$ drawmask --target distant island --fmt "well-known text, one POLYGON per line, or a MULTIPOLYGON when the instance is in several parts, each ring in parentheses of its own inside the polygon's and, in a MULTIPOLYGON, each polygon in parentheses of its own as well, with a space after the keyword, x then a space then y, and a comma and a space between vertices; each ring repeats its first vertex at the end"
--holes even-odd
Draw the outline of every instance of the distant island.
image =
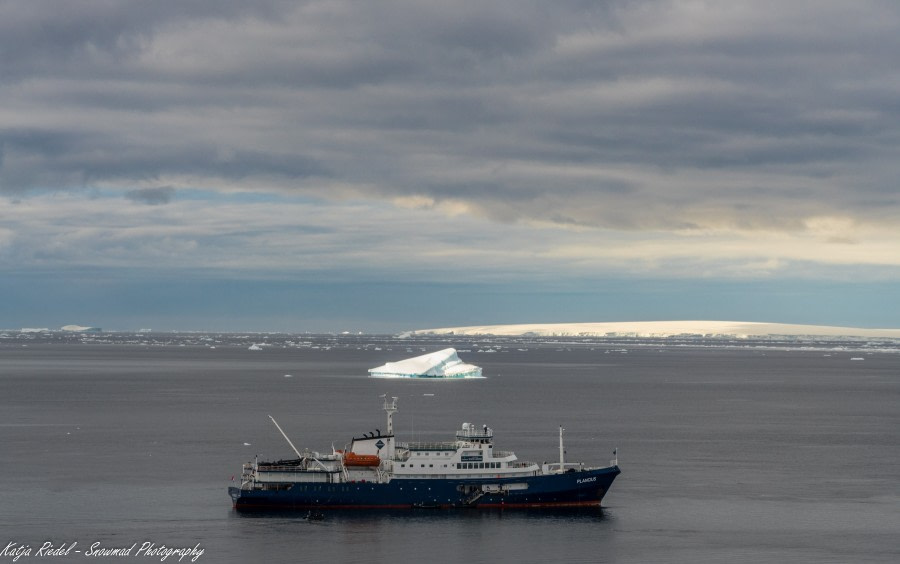
POLYGON ((527 336, 548 337, 565 336, 588 337, 635 337, 660 338, 681 336, 749 338, 774 336, 847 338, 882 338, 893 339, 900 338, 900 329, 874 329, 830 326, 729 321, 684 320, 676 321, 614 322, 489 325, 412 330, 405 335, 462 335, 527 336))

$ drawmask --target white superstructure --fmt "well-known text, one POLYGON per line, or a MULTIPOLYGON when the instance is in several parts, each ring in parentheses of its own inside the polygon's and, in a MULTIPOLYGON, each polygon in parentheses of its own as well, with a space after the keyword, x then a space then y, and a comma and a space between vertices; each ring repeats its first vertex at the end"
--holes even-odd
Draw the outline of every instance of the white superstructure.
POLYGON ((542 471, 537 463, 519 461, 512 451, 495 451, 493 447, 493 430, 485 425, 480 428, 470 423, 463 423, 461 429, 456 432, 456 440, 444 442, 416 442, 398 443, 394 457, 389 462, 394 478, 482 478, 535 476, 542 471))
MULTIPOLYGON (((518 460, 514 452, 494 450, 492 429, 486 425, 479 426, 464 422, 452 441, 395 442, 392 418, 397 411, 397 397, 389 399, 385 398, 383 406, 387 416, 386 434, 377 429, 360 437, 354 437, 346 448, 328 453, 297 450, 278 424, 272 420, 298 456, 297 460, 287 460, 270 463, 249 463, 244 465, 242 484, 274 482, 372 483, 385 483, 395 479, 433 479, 516 478, 561 473, 572 469, 585 470, 584 464, 558 462, 540 464, 518 460)), ((562 450, 562 436, 560 432, 560 447, 562 450)))

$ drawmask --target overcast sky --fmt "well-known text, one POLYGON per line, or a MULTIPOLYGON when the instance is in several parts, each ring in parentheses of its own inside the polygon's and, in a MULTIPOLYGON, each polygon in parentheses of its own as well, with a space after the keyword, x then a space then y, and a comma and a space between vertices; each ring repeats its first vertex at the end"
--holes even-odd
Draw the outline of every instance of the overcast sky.
POLYGON ((315 330, 385 331, 468 324, 713 318, 900 328, 900 3, 893 1, 661 1, 447 2, 111 1, 0 1, 0 328, 81 324, 124 329, 315 330))

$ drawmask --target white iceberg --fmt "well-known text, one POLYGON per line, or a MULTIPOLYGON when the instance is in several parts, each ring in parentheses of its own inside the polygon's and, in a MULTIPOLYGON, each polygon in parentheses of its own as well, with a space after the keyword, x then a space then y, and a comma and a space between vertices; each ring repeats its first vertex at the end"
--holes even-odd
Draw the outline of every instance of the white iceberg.
POLYGON ((62 327, 61 326, 61 330, 67 332, 83 332, 98 333, 102 332, 102 329, 98 327, 83 326, 77 325, 66 325, 62 327))
POLYGON ((444 378, 448 379, 479 378, 483 377, 481 367, 465 363, 460 360, 454 348, 448 348, 439 351, 395 362, 390 362, 378 367, 369 369, 370 377, 379 378, 444 378))

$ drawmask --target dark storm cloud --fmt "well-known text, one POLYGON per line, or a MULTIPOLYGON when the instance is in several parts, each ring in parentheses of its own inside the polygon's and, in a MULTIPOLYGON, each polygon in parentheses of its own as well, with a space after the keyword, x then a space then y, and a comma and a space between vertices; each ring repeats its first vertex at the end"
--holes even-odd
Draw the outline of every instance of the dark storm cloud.
POLYGON ((633 229, 682 229, 686 226, 801 229, 809 217, 841 215, 860 221, 896 219, 900 209, 896 179, 900 173, 900 79, 895 58, 900 49, 900 6, 886 1, 796 3, 768 2, 611 1, 607 2, 304 2, 0 2, 0 96, 0 189, 6 191, 151 181, 179 187, 241 182, 328 197, 321 180, 357 195, 380 199, 411 196, 464 203, 469 212, 504 221, 527 220, 633 229))
POLYGON ((116 134, 44 130, 0 131, 0 188, 11 192, 20 191, 23 186, 46 188, 85 187, 97 182, 113 181, 118 182, 141 181, 174 174, 190 175, 213 179, 240 179, 252 176, 279 176, 287 178, 302 178, 312 176, 328 176, 328 171, 320 163, 303 155, 241 150, 222 153, 212 144, 185 143, 176 139, 163 144, 137 143, 126 141, 116 134))
POLYGON ((86 0, 79 2, 57 2, 50 0, 25 1, 5 0, 0 3, 0 67, 4 81, 32 78, 44 72, 75 76, 90 68, 96 71, 127 63, 127 58, 137 56, 158 29, 165 26, 215 20, 238 19, 246 17, 277 18, 282 11, 283 2, 259 0, 253 2, 206 0, 161 0, 154 2, 103 0, 86 0))
POLYGON ((126 197, 134 201, 151 205, 160 205, 169 203, 175 193, 175 189, 169 185, 162 187, 154 187, 131 190, 125 193, 126 197))

